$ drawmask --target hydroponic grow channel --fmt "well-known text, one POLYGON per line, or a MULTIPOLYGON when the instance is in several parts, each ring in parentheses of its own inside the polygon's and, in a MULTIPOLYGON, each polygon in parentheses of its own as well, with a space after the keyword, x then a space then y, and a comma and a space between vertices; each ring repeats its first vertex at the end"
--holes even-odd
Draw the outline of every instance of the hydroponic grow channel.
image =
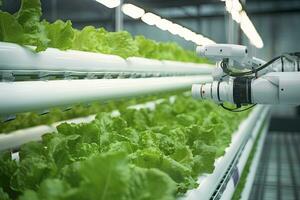
MULTIPOLYGON (((6 94, 1 96, 0 109, 0 115, 4 117, 17 114, 21 112, 38 111, 54 107, 70 106, 77 103, 83 103, 95 101, 101 101, 168 91, 174 91, 180 89, 189 89, 193 83, 203 83, 212 81, 213 66, 206 64, 199 64, 168 61, 162 61, 140 58, 130 58, 124 59, 118 56, 76 51, 63 51, 49 48, 45 52, 33 53, 30 47, 22 47, 18 45, 9 43, 0 43, 0 73, 2 77, 0 84, 0 94, 6 94)), ((260 132, 265 132, 268 124, 269 112, 269 106, 257 106, 241 124, 238 129, 233 135, 230 146, 225 150, 225 155, 215 160, 213 173, 200 175, 198 182, 199 187, 186 193, 181 199, 227 199, 232 196, 235 186, 240 177, 235 174, 241 174, 254 142, 260 132)), ((44 125, 16 131, 8 134, 0 134, 0 150, 18 149, 20 145, 30 141, 39 141, 43 134, 56 131, 56 127, 60 122, 50 125, 44 125)), ((87 117, 69 120, 66 122, 81 123, 92 121, 96 116, 92 115, 87 117)))

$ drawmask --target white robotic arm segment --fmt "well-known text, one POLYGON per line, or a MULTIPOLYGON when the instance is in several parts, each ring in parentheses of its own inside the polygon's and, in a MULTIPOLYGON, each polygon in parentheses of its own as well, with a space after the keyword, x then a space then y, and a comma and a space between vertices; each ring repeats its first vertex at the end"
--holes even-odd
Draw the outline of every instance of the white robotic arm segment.
POLYGON ((287 72, 283 73, 279 72, 272 72, 274 73, 269 73, 261 77, 255 79, 247 77, 232 79, 228 81, 214 81, 213 83, 199 84, 194 84, 192 87, 192 91, 193 97, 201 99, 211 99, 217 103, 230 102, 238 105, 247 104, 279 104, 296 105, 300 105, 300 72, 287 72))
POLYGON ((231 62, 230 64, 234 65, 235 68, 240 69, 251 69, 254 67, 260 66, 266 62, 262 60, 257 58, 250 58, 248 54, 248 51, 246 46, 229 44, 212 44, 210 45, 202 46, 198 46, 196 50, 197 54, 198 54, 203 57, 207 57, 208 59, 213 60, 217 62, 226 60, 231 62))
POLYGON ((288 59, 285 57, 281 57, 283 58, 278 59, 271 64, 266 68, 263 69, 257 73, 257 76, 261 76, 268 73, 273 72, 293 72, 300 71, 300 69, 298 66, 297 60, 294 60, 288 59))
MULTIPOLYGON (((300 72, 296 72, 292 73, 291 72, 287 72, 285 73, 280 73, 279 78, 279 88, 280 88, 279 92, 279 96, 280 104, 283 102, 285 102, 285 104, 296 105, 300 105, 300 72)), ((277 73, 271 73, 275 75, 277 73)))
POLYGON ((201 84, 193 84, 192 89, 192 96, 197 99, 210 99, 216 102, 216 103, 229 102, 234 102, 233 95, 233 82, 231 81, 226 81, 218 82, 220 81, 215 81, 211 83, 201 84))
POLYGON ((226 109, 231 110, 236 110, 224 107, 223 102, 230 102, 236 104, 238 108, 242 105, 251 104, 279 104, 300 105, 300 68, 299 63, 300 57, 300 53, 285 54, 275 58, 268 62, 255 58, 249 57, 246 46, 225 44, 214 44, 197 48, 197 53, 210 59, 217 61, 217 66, 212 75, 214 79, 213 83, 199 84, 194 84, 192 88, 192 93, 195 98, 206 99, 210 99, 220 104, 226 109))
POLYGON ((272 76, 266 75, 252 81, 251 86, 251 103, 255 102, 259 104, 278 104, 280 103, 279 96, 279 77, 277 76, 272 76))
POLYGON ((237 61, 241 61, 245 59, 248 55, 248 52, 247 47, 240 45, 217 44, 216 44, 210 44, 212 45, 202 46, 198 46, 196 50, 199 55, 205 57, 206 57, 212 60, 219 61, 223 60, 225 58, 231 59, 237 61))

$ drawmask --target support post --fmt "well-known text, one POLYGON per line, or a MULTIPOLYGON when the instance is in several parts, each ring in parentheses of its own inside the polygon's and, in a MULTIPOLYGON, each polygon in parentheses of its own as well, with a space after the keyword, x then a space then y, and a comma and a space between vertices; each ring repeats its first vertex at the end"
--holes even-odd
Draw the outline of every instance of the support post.
POLYGON ((56 19, 57 21, 57 0, 52 0, 51 3, 51 19, 53 23, 56 19))
POLYGON ((227 26, 227 43, 232 44, 234 44, 234 22, 232 18, 230 13, 228 13, 227 16, 228 16, 227 19, 228 20, 227 23, 228 21, 227 26))
POLYGON ((123 0, 120 0, 120 4, 117 8, 116 6, 115 13, 115 31, 119 31, 123 30, 123 25, 124 21, 123 18, 123 14, 121 10, 121 8, 123 4, 123 0))

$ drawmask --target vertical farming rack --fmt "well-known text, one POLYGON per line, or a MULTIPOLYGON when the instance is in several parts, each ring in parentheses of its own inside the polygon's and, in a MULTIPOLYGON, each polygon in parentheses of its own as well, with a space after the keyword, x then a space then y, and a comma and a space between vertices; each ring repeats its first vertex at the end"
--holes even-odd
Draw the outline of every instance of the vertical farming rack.
MULTIPOLYGON (((193 83, 204 83, 213 81, 211 75, 214 66, 207 64, 199 64, 157 60, 133 57, 125 59, 118 56, 69 50, 65 51, 49 48, 43 52, 37 53, 33 52, 33 47, 23 47, 15 44, 0 42, 0 49, 0 92, 1 96, 0 107, 0 115, 4 120, 13 119, 17 113, 33 111, 42 112, 53 107, 68 107, 78 103, 86 103, 94 101, 101 101, 161 92, 183 89, 189 89, 193 83)), ((199 177, 199 188, 188 191, 182 199, 228 199, 232 196, 251 150, 256 140, 263 141, 269 120, 269 106, 257 106, 234 134, 230 145, 226 150, 225 155, 215 160, 215 168, 212 174, 204 174, 199 177)), ((50 125, 43 125, 15 131, 11 133, 0 134, 0 150, 11 149, 17 149, 21 145, 29 141, 39 141, 43 134, 56 131, 56 127, 60 122, 50 125)), ((92 121, 96 116, 92 115, 87 117, 69 120, 66 122, 79 123, 92 121)))

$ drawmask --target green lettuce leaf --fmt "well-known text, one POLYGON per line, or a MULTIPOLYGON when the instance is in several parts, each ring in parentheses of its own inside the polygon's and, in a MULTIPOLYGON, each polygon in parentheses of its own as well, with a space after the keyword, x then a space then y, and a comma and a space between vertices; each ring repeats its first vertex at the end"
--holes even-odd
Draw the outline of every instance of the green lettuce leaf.
POLYGON ((11 189, 10 184, 11 178, 18 168, 17 162, 14 160, 12 160, 12 157, 11 152, 5 151, 4 152, 0 152, 0 193, 1 193, 0 198, 2 194, 4 200, 6 195, 7 197, 6 193, 10 195, 10 196, 14 196, 17 195, 16 192, 11 189))
POLYGON ((36 46, 36 51, 42 51, 44 50, 48 47, 50 39, 47 36, 45 26, 41 23, 40 22, 41 14, 42 16, 41 4, 40 0, 22 0, 21 2, 21 6, 19 10, 16 14, 16 18, 21 26, 23 27, 25 33, 24 36, 24 43, 31 45, 36 46))
POLYGON ((164 156, 161 152, 148 149, 149 150, 140 150, 131 155, 131 162, 137 166, 144 168, 155 168, 160 170, 168 174, 173 180, 177 182, 181 182, 184 181, 185 177, 186 177, 190 176, 191 170, 183 165, 179 163, 167 156, 164 156))
POLYGON ((13 15, 9 14, 10 13, 2 12, 0 10, 0 41, 10 42, 14 42, 19 44, 23 44, 24 38, 24 32, 23 28, 18 22, 13 15))
POLYGON ((109 153, 94 157, 84 163, 81 168, 80 172, 83 177, 84 181, 81 183, 80 190, 84 195, 85 199, 123 199, 129 189, 128 183, 130 180, 130 169, 127 163, 125 154, 119 153, 109 153), (97 175, 94 174, 97 172, 97 175))
POLYGON ((58 20, 51 24, 44 21, 43 22, 46 28, 47 35, 50 41, 49 44, 49 46, 63 50, 71 49, 73 44, 74 36, 74 28, 73 30, 71 21, 64 22, 60 20, 58 20))
POLYGON ((43 181, 37 192, 36 192, 32 190, 26 190, 23 195, 18 199, 20 200, 67 200, 76 199, 76 190, 72 190, 69 185, 65 182, 61 180, 55 179, 48 179, 44 181, 43 181))
POLYGON ((176 186, 174 181, 168 176, 164 173, 156 169, 147 169, 135 167, 131 169, 132 178, 130 182, 130 192, 127 198, 127 199, 146 200, 151 200, 155 199, 164 200, 170 200, 175 199, 175 190, 176 186))
POLYGON ((10 199, 9 195, 5 192, 4 192, 3 188, 0 187, 0 199, 3 200, 10 200, 10 199))

